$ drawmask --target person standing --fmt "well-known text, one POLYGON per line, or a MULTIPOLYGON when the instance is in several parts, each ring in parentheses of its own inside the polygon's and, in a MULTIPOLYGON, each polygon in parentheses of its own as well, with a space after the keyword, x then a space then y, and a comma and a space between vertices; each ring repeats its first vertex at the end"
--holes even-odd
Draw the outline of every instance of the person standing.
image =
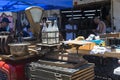
POLYGON ((106 24, 101 20, 97 17, 95 17, 94 20, 95 24, 97 24, 97 26, 96 30, 93 30, 93 32, 97 35, 106 33, 106 24))
POLYGON ((33 38, 33 34, 30 28, 30 25, 26 25, 28 26, 24 27, 22 33, 23 33, 23 37, 29 37, 33 38))
POLYGON ((5 17, 4 17, 1 22, 1 25, 0 32, 4 31, 7 32, 11 32, 12 29, 9 27, 9 23, 11 23, 11 21, 9 21, 9 19, 5 17))
POLYGON ((76 38, 77 25, 73 24, 73 20, 70 18, 69 20, 68 18, 68 23, 69 24, 65 25, 66 36, 66 40, 72 40, 76 38))

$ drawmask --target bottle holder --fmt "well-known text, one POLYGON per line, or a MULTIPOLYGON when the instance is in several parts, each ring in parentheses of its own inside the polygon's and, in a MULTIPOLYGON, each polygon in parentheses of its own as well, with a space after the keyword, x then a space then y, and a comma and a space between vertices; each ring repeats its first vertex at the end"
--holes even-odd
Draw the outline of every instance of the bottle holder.
POLYGON ((59 42, 59 31, 53 31, 51 32, 42 32, 42 43, 45 44, 58 44, 59 42))

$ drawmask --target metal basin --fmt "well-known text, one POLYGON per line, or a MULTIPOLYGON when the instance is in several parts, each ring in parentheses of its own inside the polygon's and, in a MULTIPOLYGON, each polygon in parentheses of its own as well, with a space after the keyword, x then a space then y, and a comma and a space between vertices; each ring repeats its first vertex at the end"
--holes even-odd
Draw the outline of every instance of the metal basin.
POLYGON ((10 51, 13 56, 22 56, 29 55, 28 49, 28 45, 30 45, 30 43, 11 43, 13 44, 8 44, 10 47, 10 51))

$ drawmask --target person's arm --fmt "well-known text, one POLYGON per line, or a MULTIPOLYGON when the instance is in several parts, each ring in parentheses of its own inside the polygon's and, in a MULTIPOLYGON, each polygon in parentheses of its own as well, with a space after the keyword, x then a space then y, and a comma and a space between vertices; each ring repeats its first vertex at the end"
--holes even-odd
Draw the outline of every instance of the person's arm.
POLYGON ((98 25, 97 29, 95 29, 91 30, 95 33, 102 33, 104 28, 105 27, 103 22, 100 22, 98 25))
POLYGON ((103 22, 100 22, 99 24, 99 28, 98 32, 101 33, 103 32, 104 27, 105 27, 103 22))

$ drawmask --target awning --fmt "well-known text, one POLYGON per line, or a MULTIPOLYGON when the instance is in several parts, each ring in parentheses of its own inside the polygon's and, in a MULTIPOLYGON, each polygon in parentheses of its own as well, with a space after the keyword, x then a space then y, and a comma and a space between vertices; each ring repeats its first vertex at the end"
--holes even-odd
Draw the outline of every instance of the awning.
POLYGON ((71 8, 73 7, 73 0, 0 0, 0 12, 5 11, 10 11, 15 12, 23 10, 26 10, 24 9, 30 6, 39 6, 45 9, 45 10, 56 9, 71 8))

